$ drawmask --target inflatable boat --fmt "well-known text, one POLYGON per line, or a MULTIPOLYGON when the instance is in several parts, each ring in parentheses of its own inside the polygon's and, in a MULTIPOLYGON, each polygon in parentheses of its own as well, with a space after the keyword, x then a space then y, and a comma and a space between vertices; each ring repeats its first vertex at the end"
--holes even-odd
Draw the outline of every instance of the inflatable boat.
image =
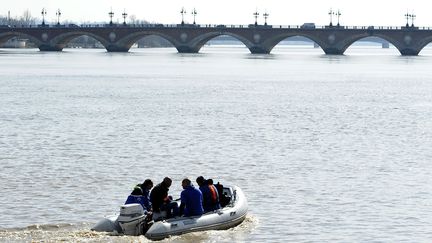
MULTIPOLYGON (((152 240, 160 240, 173 235, 178 235, 192 232, 210 230, 222 230, 231 228, 236 226, 243 222, 247 214, 248 208, 247 200, 241 189, 236 186, 231 187, 224 187, 223 190, 224 197, 229 199, 228 204, 222 208, 205 214, 201 216, 189 217, 179 217, 157 221, 149 221, 141 205, 135 204, 123 205, 120 209, 120 215, 116 215, 107 217, 102 220, 95 225, 91 230, 102 232, 111 232, 128 235, 143 235, 152 240)), ((152 217, 159 217, 156 214, 152 217)))

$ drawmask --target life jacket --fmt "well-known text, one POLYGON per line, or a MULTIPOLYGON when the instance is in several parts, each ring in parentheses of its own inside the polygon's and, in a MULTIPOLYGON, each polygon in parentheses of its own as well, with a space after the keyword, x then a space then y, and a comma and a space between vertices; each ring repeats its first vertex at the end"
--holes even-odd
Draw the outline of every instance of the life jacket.
POLYGON ((208 185, 210 191, 211 197, 213 203, 217 203, 219 198, 218 197, 218 193, 215 186, 213 185, 208 185))

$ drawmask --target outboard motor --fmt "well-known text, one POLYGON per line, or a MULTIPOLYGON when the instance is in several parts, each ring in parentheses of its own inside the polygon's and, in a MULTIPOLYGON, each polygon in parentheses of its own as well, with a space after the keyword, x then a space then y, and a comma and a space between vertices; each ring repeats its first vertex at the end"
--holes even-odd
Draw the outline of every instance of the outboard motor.
POLYGON ((143 234, 142 230, 143 228, 143 224, 146 224, 146 216, 144 212, 143 207, 139 204, 129 204, 121 206, 120 210, 120 214, 117 220, 122 230, 125 235, 137 236, 143 234))

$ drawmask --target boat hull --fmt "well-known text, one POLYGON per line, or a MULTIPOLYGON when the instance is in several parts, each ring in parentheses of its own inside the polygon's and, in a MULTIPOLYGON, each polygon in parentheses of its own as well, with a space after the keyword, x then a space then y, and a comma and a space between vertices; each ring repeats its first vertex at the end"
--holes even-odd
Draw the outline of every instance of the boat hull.
POLYGON ((246 197, 240 188, 236 187, 232 187, 233 197, 233 201, 225 208, 197 217, 182 217, 154 223, 150 228, 145 235, 148 238, 154 240, 160 240, 173 235, 178 235, 193 232, 211 230, 225 230, 236 226, 243 222, 246 217, 248 208, 246 197))

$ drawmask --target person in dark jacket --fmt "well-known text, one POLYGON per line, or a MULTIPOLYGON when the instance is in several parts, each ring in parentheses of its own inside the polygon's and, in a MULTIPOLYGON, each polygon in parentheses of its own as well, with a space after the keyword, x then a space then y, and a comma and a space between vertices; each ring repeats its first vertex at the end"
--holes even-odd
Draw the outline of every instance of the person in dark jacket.
POLYGON ((163 211, 166 211, 166 218, 170 218, 174 217, 178 215, 178 206, 176 202, 172 201, 170 197, 168 195, 169 187, 171 186, 172 182, 171 178, 165 177, 163 181, 159 184, 154 187, 150 194, 150 199, 152 204, 153 210, 153 212, 159 213, 163 211))
POLYGON ((211 179, 211 184, 207 183, 210 181, 206 180, 205 180, 203 176, 199 176, 196 180, 196 181, 199 186, 199 188, 203 195, 203 207, 205 212, 210 212, 221 208, 219 200, 219 195, 217 189, 213 184, 211 179))
POLYGON ((231 198, 226 196, 223 192, 224 188, 224 186, 218 182, 218 183, 214 185, 216 188, 218 192, 219 198, 219 200, 221 207, 222 208, 226 206, 230 203, 231 198))
POLYGON ((182 186, 184 190, 181 193, 181 198, 180 215, 184 215, 185 217, 196 216, 201 216, 204 212, 204 208, 203 210, 202 203, 203 197, 201 191, 193 186, 190 180, 186 178, 182 182, 182 186))

